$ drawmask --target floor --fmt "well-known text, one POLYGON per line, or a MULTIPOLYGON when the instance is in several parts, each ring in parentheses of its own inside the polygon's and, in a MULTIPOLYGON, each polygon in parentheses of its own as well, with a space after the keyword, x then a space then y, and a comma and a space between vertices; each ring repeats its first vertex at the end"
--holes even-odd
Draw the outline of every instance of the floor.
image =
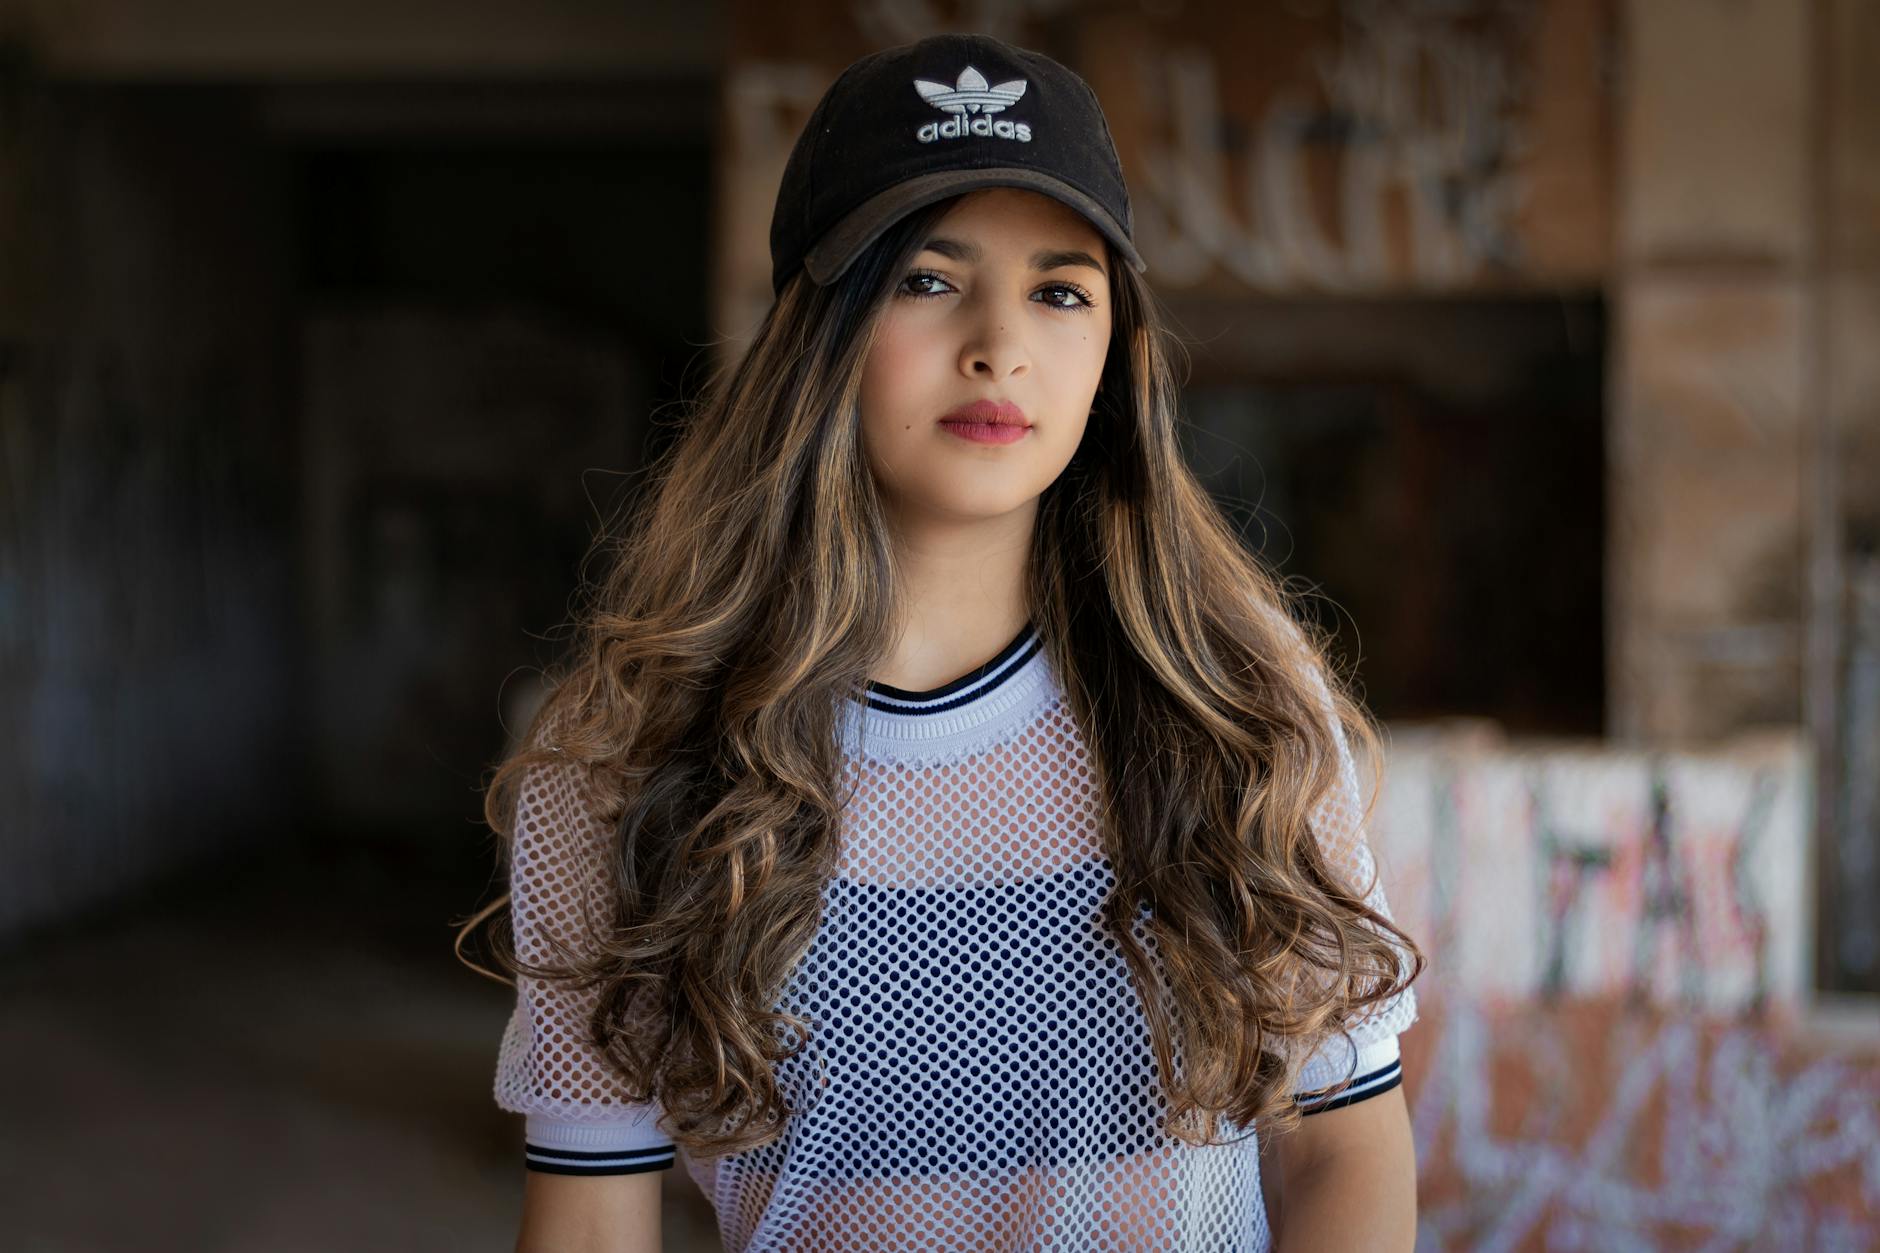
MULTIPOLYGON (((370 1253, 512 1249, 521 1199, 520 1119, 495 1107, 490 1092, 495 1052, 514 994, 458 965, 451 951, 452 923, 486 898, 488 852, 469 835, 472 848, 353 842, 219 864, 106 913, 0 951, 0 1202, 7 1248, 18 1253, 370 1253)), ((709 1208, 681 1166, 664 1175, 667 1253, 703 1253, 720 1249, 709 1208)))

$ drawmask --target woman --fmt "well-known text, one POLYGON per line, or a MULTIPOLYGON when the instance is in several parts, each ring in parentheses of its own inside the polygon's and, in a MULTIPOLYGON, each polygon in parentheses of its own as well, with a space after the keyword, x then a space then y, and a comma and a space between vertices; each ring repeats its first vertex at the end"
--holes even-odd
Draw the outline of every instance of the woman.
POLYGON ((1083 81, 1050 59, 982 36, 947 35, 864 57, 835 81, 792 152, 772 226, 774 304, 742 361, 708 389, 584 613, 577 645, 526 739, 492 781, 487 814, 508 845, 517 1002, 498 1064, 497 1103, 528 1117, 522 1249, 658 1249, 658 1178, 683 1155, 731 1250, 867 1249, 1409 1249, 1414 1239, 1414 1169, 1396 1037, 1414 1018, 1418 947, 1391 923, 1371 865, 1349 737, 1375 734, 1290 612, 1287 592, 1243 545, 1181 459, 1169 344, 1140 277, 1123 177, 1097 101, 1083 81))

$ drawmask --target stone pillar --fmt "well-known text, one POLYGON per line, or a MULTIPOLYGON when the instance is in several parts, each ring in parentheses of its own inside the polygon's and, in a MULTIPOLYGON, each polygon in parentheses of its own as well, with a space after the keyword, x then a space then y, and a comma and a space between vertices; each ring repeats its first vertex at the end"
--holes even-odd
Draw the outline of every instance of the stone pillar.
POLYGON ((1880 321, 1880 98, 1866 69, 1880 60, 1880 14, 1858 0, 1634 0, 1627 4, 1613 303, 1609 667, 1610 732, 1622 742, 1667 744, 1719 738, 1758 725, 1804 726, 1817 749, 1822 986, 1873 986, 1880 973, 1880 934, 1850 926, 1880 893, 1880 836, 1867 816, 1880 811, 1847 763, 1872 756, 1872 717, 1850 719, 1849 686, 1873 661, 1848 655, 1860 603, 1849 579, 1880 546, 1880 369, 1872 365, 1880 321))
POLYGON ((1823 884, 1822 987, 1880 993, 1880 819, 1880 351, 1880 105, 1880 8, 1865 0, 1829 0, 1819 36, 1823 66, 1816 90, 1826 120, 1818 139, 1823 162, 1817 182, 1820 229, 1822 343, 1818 355, 1823 411, 1817 442, 1821 451, 1813 496, 1817 543, 1811 568, 1815 627, 1811 635, 1811 703, 1826 751, 1822 777, 1828 805, 1817 879, 1823 884))
POLYGON ((1806 167, 1808 11, 1791 0, 1636 0, 1626 6, 1612 328, 1609 710, 1613 736, 1626 742, 1703 740, 1753 723, 1800 723, 1804 609, 1803 331, 1810 227, 1806 167))

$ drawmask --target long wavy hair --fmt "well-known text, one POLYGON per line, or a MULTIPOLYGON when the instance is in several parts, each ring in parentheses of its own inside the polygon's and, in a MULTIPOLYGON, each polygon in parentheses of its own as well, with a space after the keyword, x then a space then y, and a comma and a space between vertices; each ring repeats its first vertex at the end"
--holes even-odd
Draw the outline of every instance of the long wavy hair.
MULTIPOLYGON (((521 780, 536 767, 576 768, 611 839, 605 909, 587 921, 594 940, 559 965, 521 962, 503 928, 491 927, 490 947, 506 970, 593 991, 592 1036, 632 1100, 659 1100, 673 1141, 703 1156, 746 1150, 776 1139, 789 1109, 772 1067, 807 1042, 808 1023, 773 1006, 819 924, 823 881, 834 865, 843 801, 838 716, 894 642, 899 581, 890 531, 859 432, 859 383, 880 313, 949 200, 906 215, 827 288, 797 274, 779 294, 742 357, 707 381, 617 537, 601 536, 609 568, 579 596, 569 646, 519 748, 497 766, 484 794, 487 822, 510 849, 521 780)), ((1309 816, 1341 779, 1340 757, 1328 710, 1379 771, 1378 734, 1293 609, 1294 594, 1253 555, 1186 464, 1179 445, 1175 343, 1140 277, 1111 256, 1112 339, 1085 437, 1066 470, 1041 496, 1026 585, 1032 616, 1095 766, 1102 844, 1118 880, 1102 912, 1139 988, 1169 1106, 1168 1130, 1188 1143, 1213 1142, 1219 1117, 1280 1130, 1292 1124, 1298 1070, 1316 1044, 1414 980, 1425 958, 1314 835, 1309 816), (1143 905, 1161 973, 1130 925, 1143 905)), ((503 911, 507 896, 479 911, 457 939, 503 911)))

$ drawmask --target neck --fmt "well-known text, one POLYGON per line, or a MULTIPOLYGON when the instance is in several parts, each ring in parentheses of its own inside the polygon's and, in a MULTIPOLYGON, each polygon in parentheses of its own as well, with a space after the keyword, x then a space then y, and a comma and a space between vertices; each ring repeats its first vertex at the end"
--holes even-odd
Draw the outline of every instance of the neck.
POLYGON ((967 520, 930 518, 898 520, 896 528, 897 585, 902 607, 901 624, 896 641, 871 674, 871 680, 910 690, 927 690, 943 684, 978 665, 1005 647, 1030 619, 1026 580, 1037 499, 1017 510, 994 517, 967 520))

